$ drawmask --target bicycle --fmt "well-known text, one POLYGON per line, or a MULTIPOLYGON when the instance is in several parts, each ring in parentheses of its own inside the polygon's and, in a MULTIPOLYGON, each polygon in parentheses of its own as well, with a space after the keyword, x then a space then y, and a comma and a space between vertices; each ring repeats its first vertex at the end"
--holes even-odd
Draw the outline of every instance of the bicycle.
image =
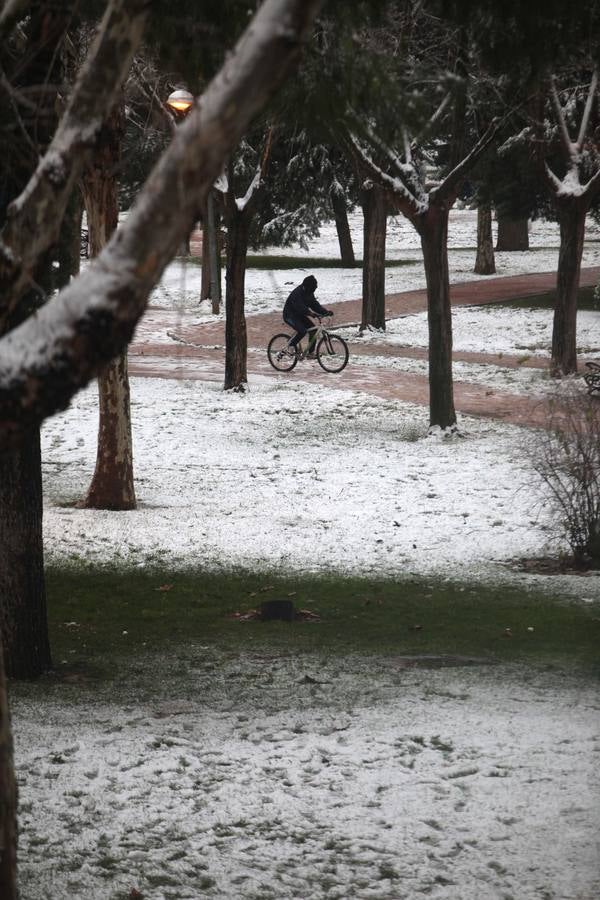
POLYGON ((340 373, 348 363, 349 351, 347 343, 340 336, 329 333, 322 323, 322 317, 314 316, 318 321, 317 325, 308 330, 315 333, 313 347, 315 347, 314 356, 303 350, 300 345, 296 347, 290 345, 293 334, 281 333, 272 336, 267 348, 267 356, 272 367, 278 371, 285 372, 291 371, 301 359, 316 358, 322 368, 328 373, 340 373))

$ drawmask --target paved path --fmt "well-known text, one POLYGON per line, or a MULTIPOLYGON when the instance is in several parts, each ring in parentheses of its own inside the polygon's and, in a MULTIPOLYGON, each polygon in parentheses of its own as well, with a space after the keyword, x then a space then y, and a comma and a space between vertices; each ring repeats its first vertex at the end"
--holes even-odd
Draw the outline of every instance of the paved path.
MULTIPOLYGON (((277 375, 269 365, 264 349, 267 337, 282 328, 281 313, 254 314, 247 318, 249 376, 316 383, 354 391, 363 391, 383 398, 400 400, 427 406, 429 401, 428 377, 368 365, 369 355, 427 359, 427 351, 419 348, 383 345, 376 342, 360 343, 359 339, 351 344, 351 361, 340 375, 326 375, 316 363, 303 362, 289 375, 277 375), (352 357, 363 357, 360 363, 352 364, 352 357)), ((135 375, 219 381, 223 380, 224 326, 223 321, 198 325, 191 322, 197 315, 187 311, 150 308, 139 327, 135 340, 130 347, 130 373, 135 375)), ((454 380, 455 407, 458 413, 495 418, 515 424, 542 425, 546 419, 543 398, 497 390, 478 384, 454 380)), ((485 304, 547 292, 555 287, 556 272, 528 275, 490 278, 452 285, 451 300, 453 307, 485 304)), ((386 317, 390 319, 427 310, 425 289, 386 295, 386 317)), ((506 355, 470 353, 455 353, 453 360, 503 366, 547 368, 549 360, 538 357, 524 358, 506 355)), ((335 327, 359 323, 361 300, 355 299, 328 305, 335 311, 335 327)), ((595 285, 600 277, 600 266, 581 270, 581 286, 595 285)))

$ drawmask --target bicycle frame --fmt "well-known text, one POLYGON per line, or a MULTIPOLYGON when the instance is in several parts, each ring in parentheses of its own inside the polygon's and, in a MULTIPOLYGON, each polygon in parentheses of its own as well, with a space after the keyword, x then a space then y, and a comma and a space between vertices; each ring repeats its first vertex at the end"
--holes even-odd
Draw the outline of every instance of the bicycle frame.
MULTIPOLYGON (((331 345, 328 343, 329 333, 322 323, 322 317, 314 316, 318 319, 318 324, 308 329, 305 338, 314 333, 314 338, 308 338, 308 346, 312 345, 313 349, 315 349, 322 338, 324 338, 328 344, 328 351, 332 352, 331 345)), ((304 359, 308 350, 301 349, 301 343, 300 341, 297 349, 300 349, 299 358, 304 359)))

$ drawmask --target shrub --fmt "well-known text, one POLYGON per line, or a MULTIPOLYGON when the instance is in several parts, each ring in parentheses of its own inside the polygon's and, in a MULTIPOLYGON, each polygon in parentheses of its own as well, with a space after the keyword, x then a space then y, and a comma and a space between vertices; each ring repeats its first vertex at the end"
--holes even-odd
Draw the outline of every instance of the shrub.
POLYGON ((580 385, 574 385, 567 394, 551 398, 548 404, 546 429, 541 429, 534 442, 533 465, 546 487, 577 565, 584 566, 600 566, 600 398, 582 394, 580 385))

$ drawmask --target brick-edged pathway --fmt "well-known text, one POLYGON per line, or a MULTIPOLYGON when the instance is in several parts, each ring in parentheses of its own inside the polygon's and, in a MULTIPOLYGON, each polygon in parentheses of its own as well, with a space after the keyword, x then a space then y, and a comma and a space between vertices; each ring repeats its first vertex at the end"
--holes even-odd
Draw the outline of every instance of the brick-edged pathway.
MULTIPOLYGON (((427 406, 429 401, 428 377, 370 366, 365 362, 352 366, 352 355, 366 357, 370 355, 427 359, 427 351, 418 348, 378 345, 376 341, 361 344, 359 340, 352 343, 350 364, 340 375, 327 375, 316 363, 302 362, 288 375, 278 375, 269 365, 264 349, 269 336, 284 328, 280 312, 248 316, 247 321, 249 351, 248 375, 322 384, 427 406)), ((141 322, 130 350, 130 373, 136 375, 221 381, 223 377, 224 322, 197 325, 189 324, 195 313, 151 308, 141 322), (161 343, 152 338, 158 333, 173 335, 173 343, 161 343)), ((545 419, 543 398, 512 394, 469 382, 454 381, 455 406, 458 413, 495 418, 515 424, 542 425, 545 419)), ((452 306, 479 305, 543 293, 555 288, 556 272, 494 278, 452 285, 451 292, 452 306)), ((426 291, 418 290, 386 295, 386 315, 388 319, 424 311, 426 307, 426 291)), ((540 357, 526 359, 496 354, 454 353, 454 360, 512 367, 522 366, 547 367, 548 361, 540 357)), ((360 299, 327 304, 335 311, 335 327, 360 322, 360 299)), ((600 266, 581 270, 581 286, 595 285, 600 277, 600 266)))

